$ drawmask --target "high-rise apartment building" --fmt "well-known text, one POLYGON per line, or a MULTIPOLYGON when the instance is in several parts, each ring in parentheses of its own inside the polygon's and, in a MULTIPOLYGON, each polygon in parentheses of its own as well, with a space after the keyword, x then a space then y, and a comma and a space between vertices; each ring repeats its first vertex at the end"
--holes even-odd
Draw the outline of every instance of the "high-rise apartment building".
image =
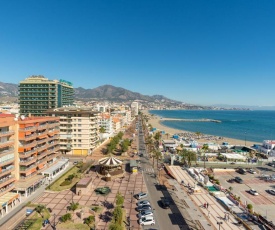
POLYGON ((43 179, 43 176, 38 174, 53 164, 56 160, 59 155, 59 131, 60 133, 59 124, 59 117, 24 117, 22 114, 18 119, 17 123, 18 127, 18 156, 16 161, 17 181, 15 186, 15 190, 20 193, 26 195, 34 191, 36 187, 38 187, 43 179))
POLYGON ((19 98, 20 114, 27 115, 31 114, 33 116, 46 116, 45 111, 49 109, 53 109, 67 105, 72 105, 73 103, 74 90, 72 85, 73 84, 69 82, 64 80, 49 80, 43 76, 37 75, 39 76, 31 76, 20 82, 19 87, 19 98))
POLYGON ((16 179, 15 176, 15 141, 16 143, 15 136, 16 138, 15 131, 15 126, 14 115, 6 114, 0 114, 0 197, 2 196, 13 189, 14 189, 14 183, 16 179))
POLYGON ((81 156, 86 156, 91 154, 97 143, 99 139, 98 132, 98 112, 92 111, 89 109, 85 109, 69 107, 65 107, 52 110, 47 111, 48 115, 56 116, 60 117, 60 149, 62 153, 63 153, 81 156))
POLYGON ((139 103, 135 101, 131 103, 131 107, 132 113, 133 116, 137 116, 139 111, 139 103))

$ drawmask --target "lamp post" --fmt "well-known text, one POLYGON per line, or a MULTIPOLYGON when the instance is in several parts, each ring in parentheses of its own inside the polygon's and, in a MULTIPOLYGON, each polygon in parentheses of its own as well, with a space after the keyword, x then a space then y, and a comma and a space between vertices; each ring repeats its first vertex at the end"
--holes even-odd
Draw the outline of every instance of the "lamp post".
POLYGON ((131 197, 131 204, 133 201, 133 191, 130 191, 131 197))
POLYGON ((224 222, 217 222, 217 223, 219 226, 219 230, 220 230, 220 225, 224 224, 222 223, 224 222))

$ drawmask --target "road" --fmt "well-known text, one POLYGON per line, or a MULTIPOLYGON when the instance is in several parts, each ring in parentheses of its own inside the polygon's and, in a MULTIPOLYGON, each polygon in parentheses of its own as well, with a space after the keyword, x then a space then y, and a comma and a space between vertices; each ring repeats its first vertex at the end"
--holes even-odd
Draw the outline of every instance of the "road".
POLYGON ((172 230, 176 230, 181 229, 179 226, 185 226, 182 229, 189 229, 179 211, 176 206, 172 201, 171 197, 167 190, 161 190, 157 180, 156 173, 157 169, 153 169, 153 167, 149 159, 148 154, 146 151, 145 145, 144 134, 142 128, 141 121, 139 121, 138 130, 138 147, 139 153, 143 153, 143 157, 140 157, 141 162, 140 165, 142 169, 144 180, 146 184, 149 196, 149 199, 154 210, 154 215, 156 223, 153 227, 151 226, 144 226, 143 229, 149 229, 168 230, 166 229, 172 230), (169 209, 163 209, 160 205, 160 200, 164 197, 164 193, 166 198, 170 199, 172 203, 169 209))

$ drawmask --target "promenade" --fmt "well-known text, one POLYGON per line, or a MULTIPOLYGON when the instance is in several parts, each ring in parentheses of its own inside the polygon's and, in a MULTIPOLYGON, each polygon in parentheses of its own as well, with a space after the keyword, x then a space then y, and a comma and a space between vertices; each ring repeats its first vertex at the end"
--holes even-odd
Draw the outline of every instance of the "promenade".
POLYGON ((171 185, 174 186, 176 195, 181 201, 184 206, 190 217, 194 222, 198 222, 202 225, 204 229, 219 229, 218 222, 222 222, 220 229, 228 230, 232 230, 245 229, 236 225, 237 221, 232 214, 228 213, 216 200, 213 196, 211 196, 205 189, 201 188, 200 192, 194 193, 192 195, 188 195, 186 188, 179 183, 183 180, 185 184, 188 184, 193 187, 195 183, 194 179, 184 170, 183 170, 178 166, 168 166, 173 175, 175 176, 176 180, 171 180, 173 179, 168 180, 171 185), (224 217, 227 212, 229 216, 229 220, 225 221, 224 217), (204 208, 205 203, 209 204, 209 208, 204 208))

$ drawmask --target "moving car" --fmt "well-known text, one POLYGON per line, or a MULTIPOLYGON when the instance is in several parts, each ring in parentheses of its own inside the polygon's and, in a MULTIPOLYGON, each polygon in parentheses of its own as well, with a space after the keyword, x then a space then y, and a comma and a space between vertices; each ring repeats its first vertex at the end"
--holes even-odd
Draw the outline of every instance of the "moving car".
POLYGON ((152 210, 152 207, 149 205, 141 205, 143 206, 139 206, 135 209, 140 212, 147 210, 152 210))
POLYGON ((239 177, 235 177, 235 181, 241 184, 243 183, 243 180, 239 177))
POLYGON ((137 201, 137 206, 148 205, 150 205, 150 202, 147 200, 143 200, 138 202, 137 201))
POLYGON ((270 189, 266 191, 272 195, 275 195, 275 190, 271 189, 270 189))
POLYGON ((153 216, 149 216, 142 218, 139 220, 139 224, 142 225, 154 225, 155 224, 155 220, 154 220, 153 216))
POLYGON ((138 214, 138 218, 140 219, 148 216, 153 216, 153 212, 150 210, 146 210, 144 211, 143 211, 138 214))
POLYGON ((141 199, 145 198, 149 195, 148 194, 144 192, 141 192, 135 195, 136 199, 140 200, 141 199))
POLYGON ((257 190, 251 189, 249 190, 249 191, 252 195, 256 196, 260 194, 256 191, 257 190))
POLYGON ((255 172, 253 169, 249 169, 246 171, 252 174, 256 174, 256 170, 255 172))
POLYGON ((168 209, 170 205, 170 203, 168 199, 167 198, 163 198, 161 201, 161 205, 164 209, 168 209))

